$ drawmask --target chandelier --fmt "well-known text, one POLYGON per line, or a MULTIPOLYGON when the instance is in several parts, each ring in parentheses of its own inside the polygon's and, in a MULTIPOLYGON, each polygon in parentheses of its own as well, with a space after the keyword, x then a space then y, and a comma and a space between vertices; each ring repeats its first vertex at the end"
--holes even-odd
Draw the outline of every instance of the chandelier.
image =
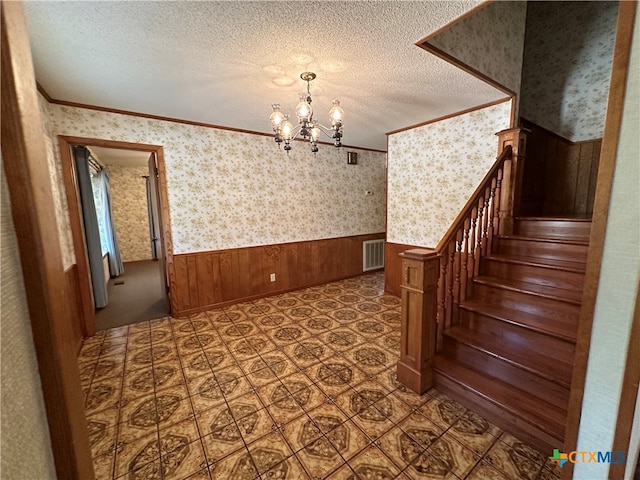
POLYGON ((296 107, 295 112, 298 118, 298 125, 294 127, 289 120, 289 116, 284 114, 280 110, 280 104, 272 104, 273 111, 270 118, 275 134, 275 142, 279 145, 284 142, 284 150, 288 153, 291 149, 291 142, 299 136, 311 143, 311 151, 315 154, 318 150, 317 142, 320 132, 333 139, 335 147, 341 147, 343 119, 344 112, 340 105, 339 100, 334 100, 333 105, 329 112, 331 127, 326 127, 313 119, 312 101, 310 91, 310 82, 316 78, 316 74, 312 72, 303 72, 299 77, 307 83, 307 92, 298 94, 299 102, 296 107))

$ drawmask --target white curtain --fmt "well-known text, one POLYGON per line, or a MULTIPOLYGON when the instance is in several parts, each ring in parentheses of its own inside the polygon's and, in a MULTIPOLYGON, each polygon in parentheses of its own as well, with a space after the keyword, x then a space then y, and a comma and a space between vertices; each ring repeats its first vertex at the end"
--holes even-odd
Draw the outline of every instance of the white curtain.
POLYGON ((103 206, 98 213, 98 221, 105 238, 101 238, 102 242, 108 253, 110 277, 116 277, 124 273, 124 269, 112 214, 110 184, 108 171, 103 169, 97 174, 96 183, 98 187, 97 195, 101 200, 99 203, 103 206))

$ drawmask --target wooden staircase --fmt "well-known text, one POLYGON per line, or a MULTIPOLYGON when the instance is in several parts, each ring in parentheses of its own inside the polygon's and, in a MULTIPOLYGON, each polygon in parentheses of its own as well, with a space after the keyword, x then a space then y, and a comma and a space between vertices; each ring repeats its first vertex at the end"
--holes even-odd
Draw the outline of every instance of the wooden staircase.
POLYGON ((486 252, 476 260, 476 272, 469 280, 465 292, 454 309, 453 320, 446 323, 441 333, 441 343, 434 361, 434 376, 435 386, 500 426, 545 451, 562 448, 566 421, 575 345, 591 221, 580 219, 539 218, 515 218, 512 235, 494 235, 486 252))

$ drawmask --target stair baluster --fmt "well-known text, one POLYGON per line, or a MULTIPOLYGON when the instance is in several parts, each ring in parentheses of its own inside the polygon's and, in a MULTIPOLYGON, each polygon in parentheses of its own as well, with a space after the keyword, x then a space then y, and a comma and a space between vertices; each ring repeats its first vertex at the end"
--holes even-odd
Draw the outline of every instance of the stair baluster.
POLYGON ((500 205, 502 182, 504 173, 502 167, 497 171, 496 180, 496 186, 493 199, 495 204, 494 214, 493 219, 493 232, 492 237, 499 233, 500 213, 500 205))
POLYGON ((494 229, 494 218, 496 207, 496 200, 497 176, 491 180, 489 204, 488 217, 487 245, 487 252, 492 252, 494 229))
POLYGON ((454 291, 456 302, 454 303, 459 304, 462 298, 461 287, 461 268, 463 241, 463 229, 457 229, 456 236, 453 242, 453 249, 455 252, 455 261, 454 265, 455 277, 455 284, 454 291))
POLYGON ((446 300, 446 289, 445 282, 441 280, 446 278, 447 270, 447 262, 440 262, 440 272, 437 290, 437 318, 436 341, 436 350, 440 350, 442 347, 442 339, 443 341, 442 333, 446 327, 445 322, 447 309, 445 304, 446 300))
MULTIPOLYGON (((485 198, 484 193, 478 200, 478 205, 477 210, 478 214, 477 223, 477 227, 476 242, 474 260, 474 268, 473 277, 479 275, 480 263, 480 257, 484 254, 483 247, 484 242, 483 238, 484 232, 484 210, 485 198)), ((486 188, 485 191, 486 194, 486 188)))
POLYGON ((476 206, 474 206, 471 211, 470 223, 471 222, 469 250, 470 254, 470 261, 468 261, 467 266, 468 273, 467 274, 467 291, 469 290, 469 286, 471 282, 475 275, 476 251, 476 242, 477 230, 476 232, 478 210, 476 206))
POLYGON ((457 324, 458 305, 467 298, 467 291, 471 281, 478 273, 480 258, 490 252, 493 236, 498 234, 501 219, 500 210, 500 199, 504 170, 504 162, 512 157, 512 146, 507 144, 499 156, 496 162, 476 191, 472 196, 436 248, 442 256, 438 285, 437 312, 437 333, 436 346, 438 352, 442 345, 442 333, 447 329, 457 324))
POLYGON ((484 212, 483 220, 482 247, 482 257, 484 257, 490 253, 489 245, 490 243, 489 238, 490 213, 491 199, 491 185, 487 185, 485 189, 483 210, 484 212))
MULTIPOLYGON (((448 249, 448 253, 449 271, 448 275, 447 280, 449 291, 450 304, 448 305, 452 312, 451 319, 451 323, 452 325, 457 323, 456 311, 455 307, 457 303, 454 292, 455 280, 455 247, 453 244, 449 244, 448 249)), ((444 261, 448 258, 446 257, 442 260, 444 261)))
POLYGON ((470 224, 470 219, 465 217, 463 225, 463 235, 464 237, 462 251, 461 279, 461 300, 466 298, 467 287, 469 282, 468 271, 467 267, 469 258, 469 246, 470 224))

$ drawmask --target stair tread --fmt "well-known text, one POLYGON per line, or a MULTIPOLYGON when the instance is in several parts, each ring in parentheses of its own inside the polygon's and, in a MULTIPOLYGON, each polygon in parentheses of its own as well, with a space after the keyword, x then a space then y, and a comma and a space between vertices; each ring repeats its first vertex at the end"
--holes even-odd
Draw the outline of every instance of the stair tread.
POLYGON ((444 332, 444 335, 449 336, 462 343, 480 350, 509 363, 568 388, 570 387, 572 368, 572 364, 549 357, 535 350, 529 349, 519 344, 514 345, 507 342, 502 338, 478 332, 459 326, 454 326, 444 332))
POLYGON ((471 369, 440 355, 436 355, 434 363, 434 370, 473 391, 487 400, 514 415, 557 438, 563 438, 567 413, 565 410, 553 405, 538 397, 534 397, 529 393, 520 390, 506 383, 471 369))
POLYGON ((577 317, 574 322, 561 321, 563 319, 550 319, 525 311, 496 303, 489 303, 481 301, 475 301, 471 299, 466 299, 460 305, 461 308, 473 311, 526 328, 547 334, 568 341, 575 342, 577 334, 577 317))
POLYGON ((556 237, 552 235, 536 237, 528 235, 523 235, 513 234, 511 235, 498 235, 497 238, 535 242, 548 243, 552 243, 570 245, 580 245, 589 246, 589 238, 586 239, 581 236, 568 236, 556 237))
POLYGON ((521 217, 519 216, 515 217, 515 221, 529 221, 552 222, 569 222, 592 223, 592 217, 571 217, 560 215, 558 216, 548 216, 544 217, 534 216, 525 216, 521 217))
POLYGON ((485 285, 508 290, 521 292, 578 305, 581 305, 582 295, 582 289, 578 290, 574 289, 567 289, 519 280, 505 279, 499 277, 485 276, 479 276, 474 278, 473 282, 485 285))
POLYGON ((570 217, 563 215, 559 215, 555 217, 515 217, 516 220, 520 220, 536 222, 570 222, 591 223, 591 217, 570 217))
POLYGON ((554 217, 516 217, 514 224, 514 233, 515 235, 557 240, 567 240, 574 244, 588 244, 589 240, 592 223, 590 218, 569 218, 559 215, 554 217))
POLYGON ((551 258, 546 258, 525 256, 506 254, 491 254, 486 257, 486 259, 507 263, 512 263, 535 266, 552 269, 581 273, 585 273, 586 266, 584 262, 580 262, 551 258))

